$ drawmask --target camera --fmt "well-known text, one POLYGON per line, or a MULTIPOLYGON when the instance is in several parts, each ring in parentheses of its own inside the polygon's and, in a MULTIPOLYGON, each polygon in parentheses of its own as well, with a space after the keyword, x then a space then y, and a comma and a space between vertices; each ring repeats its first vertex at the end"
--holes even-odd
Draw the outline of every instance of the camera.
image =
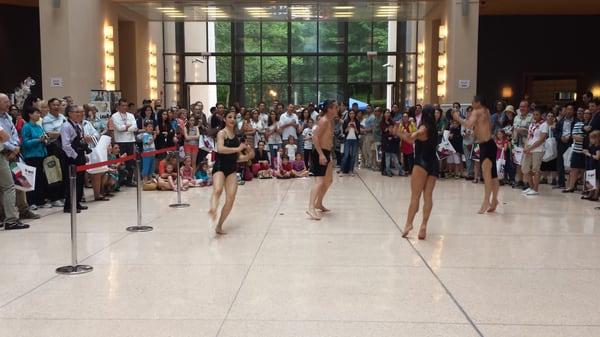
POLYGON ((92 151, 88 144, 82 139, 81 139, 78 144, 72 144, 76 146, 75 147, 74 150, 77 152, 82 151, 86 154, 88 154, 92 153, 92 151))

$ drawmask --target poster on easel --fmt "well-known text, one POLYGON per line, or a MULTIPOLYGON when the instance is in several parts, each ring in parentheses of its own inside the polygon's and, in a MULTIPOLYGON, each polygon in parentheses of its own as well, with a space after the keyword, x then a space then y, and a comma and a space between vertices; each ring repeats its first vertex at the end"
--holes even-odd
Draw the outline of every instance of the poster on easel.
POLYGON ((107 119, 111 116, 112 112, 116 110, 116 106, 119 100, 122 96, 121 91, 94 90, 91 90, 90 97, 90 104, 94 105, 97 109, 97 116, 101 118, 107 119))

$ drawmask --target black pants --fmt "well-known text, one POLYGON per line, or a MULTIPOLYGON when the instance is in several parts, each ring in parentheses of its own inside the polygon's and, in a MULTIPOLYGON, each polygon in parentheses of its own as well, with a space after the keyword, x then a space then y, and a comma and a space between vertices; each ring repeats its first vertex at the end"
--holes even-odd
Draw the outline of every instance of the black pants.
POLYGON ((566 144, 564 143, 559 139, 558 138, 557 145, 558 154, 557 161, 557 168, 558 182, 558 186, 563 187, 567 186, 566 185, 565 176, 566 174, 563 157, 564 154, 570 146, 570 144, 566 144))
POLYGON ((404 168, 406 173, 411 174, 414 166, 414 153, 410 154, 404 154, 404 164, 403 162, 404 168))
POLYGON ((207 151, 200 149, 199 150, 196 161, 196 166, 199 168, 201 164, 206 158, 209 153, 207 151))
POLYGON ((312 149, 304 149, 304 151, 303 155, 306 168, 309 169, 310 165, 310 162, 312 149))
MULTIPOLYGON (((127 176, 123 178, 125 183, 126 184, 130 184, 132 183, 133 175, 135 168, 135 160, 130 160, 125 162, 125 166, 127 171, 127 176)), ((131 142, 127 143, 116 143, 119 145, 121 154, 127 154, 128 156, 134 154, 135 148, 135 144, 134 142, 131 142)))
POLYGON ((43 165, 44 157, 35 157, 31 158, 26 158, 25 163, 36 168, 36 173, 34 190, 26 193, 27 199, 29 205, 35 205, 39 206, 45 204, 45 202, 47 191, 47 180, 44 172, 43 165))
MULTIPOLYGON (((69 166, 74 165, 78 162, 68 157, 67 162, 67 167, 62 171, 63 175, 63 180, 65 183, 65 188, 64 193, 65 197, 64 210, 70 211, 71 209, 70 183, 69 178, 69 166)), ((78 208, 81 206, 80 203, 83 196, 85 175, 85 172, 80 172, 76 174, 76 204, 78 208)))

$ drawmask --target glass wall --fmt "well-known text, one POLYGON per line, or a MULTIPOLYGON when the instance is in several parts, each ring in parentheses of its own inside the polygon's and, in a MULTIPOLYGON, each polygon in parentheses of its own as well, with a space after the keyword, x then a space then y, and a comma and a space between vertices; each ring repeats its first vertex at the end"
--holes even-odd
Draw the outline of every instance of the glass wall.
POLYGON ((218 90, 206 90, 217 97, 204 100, 222 102, 230 105, 236 102, 248 106, 254 106, 261 100, 269 104, 276 100, 286 103, 304 104, 333 98, 346 101, 350 98, 388 107, 393 103, 415 102, 417 35, 414 29, 416 22, 360 21, 293 21, 289 22, 259 21, 238 22, 192 22, 164 23, 164 40, 170 47, 165 49, 165 104, 176 102, 185 106, 198 99, 191 94, 200 90, 188 90, 189 86, 212 85, 218 90))

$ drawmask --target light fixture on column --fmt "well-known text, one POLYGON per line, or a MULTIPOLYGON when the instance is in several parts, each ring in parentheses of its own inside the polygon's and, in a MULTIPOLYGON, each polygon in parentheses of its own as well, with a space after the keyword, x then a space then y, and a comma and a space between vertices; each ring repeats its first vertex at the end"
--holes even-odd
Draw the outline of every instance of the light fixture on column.
POLYGON ((157 68, 157 46, 153 43, 149 43, 149 77, 150 99, 154 100, 158 98, 158 91, 157 68))
POLYGON ((417 101, 423 101, 425 94, 425 48, 424 43, 419 43, 417 49, 417 87, 416 91, 417 95, 417 101))
POLYGON ((511 98, 513 95, 512 87, 508 86, 506 86, 502 88, 502 93, 501 91, 502 98, 511 98))
POLYGON ((446 43, 446 39, 448 34, 447 27, 443 25, 439 25, 439 44, 438 61, 437 84, 437 93, 438 97, 445 97, 447 89, 446 82, 447 84, 447 64, 446 43))
POLYGON ((104 28, 104 65, 105 63, 104 72, 104 84, 105 90, 115 90, 115 68, 114 47, 114 43, 113 26, 105 25, 104 28))

